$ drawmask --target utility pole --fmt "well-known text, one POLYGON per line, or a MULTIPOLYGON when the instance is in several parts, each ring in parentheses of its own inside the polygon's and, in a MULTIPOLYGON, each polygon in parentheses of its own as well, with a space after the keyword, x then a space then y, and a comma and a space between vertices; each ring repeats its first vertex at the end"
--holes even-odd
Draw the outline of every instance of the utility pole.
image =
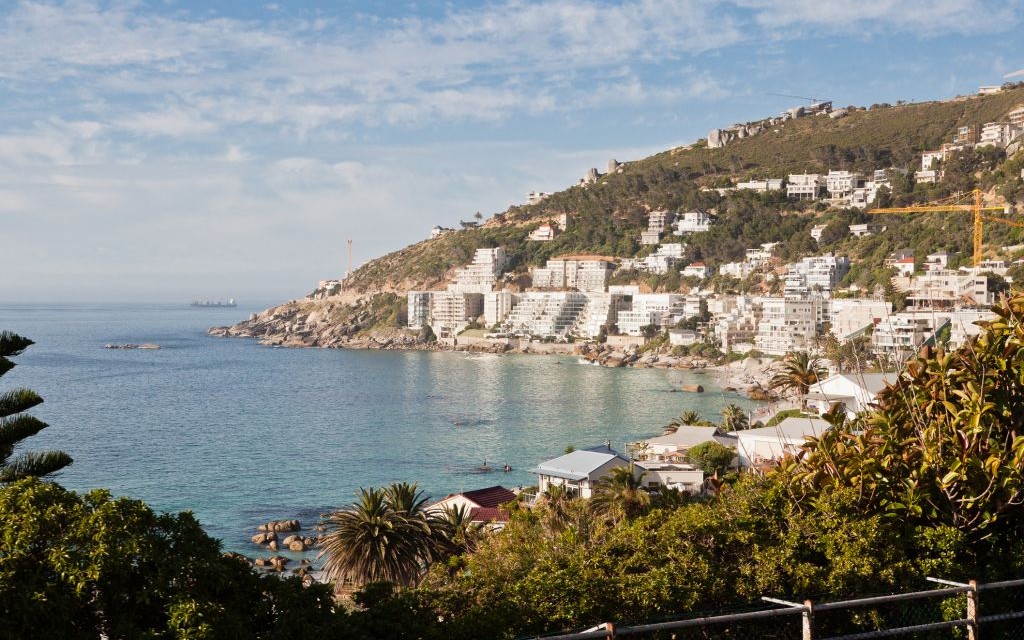
POLYGON ((352 272, 352 250, 353 242, 350 238, 347 242, 348 254, 347 269, 345 275, 346 279, 352 272))

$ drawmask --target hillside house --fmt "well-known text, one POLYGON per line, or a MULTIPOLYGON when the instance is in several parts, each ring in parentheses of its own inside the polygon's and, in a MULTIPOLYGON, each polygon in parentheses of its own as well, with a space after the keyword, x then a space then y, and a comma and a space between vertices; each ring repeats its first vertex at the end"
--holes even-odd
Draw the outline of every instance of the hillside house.
POLYGON ((897 377, 896 373, 864 373, 856 374, 846 373, 831 376, 812 385, 805 399, 808 406, 823 415, 836 403, 840 404, 850 419, 857 414, 869 409, 881 391, 889 384, 894 383, 897 377))

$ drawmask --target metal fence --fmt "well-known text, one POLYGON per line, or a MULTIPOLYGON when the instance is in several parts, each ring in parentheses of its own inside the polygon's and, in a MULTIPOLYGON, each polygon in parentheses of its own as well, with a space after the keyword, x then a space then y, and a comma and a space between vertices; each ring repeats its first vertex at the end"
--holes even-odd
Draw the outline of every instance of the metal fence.
POLYGON ((721 640, 741 638, 755 640, 860 640, 894 637, 907 637, 919 640, 947 640, 952 638, 1024 640, 1024 579, 980 584, 975 581, 960 583, 934 578, 927 579, 942 586, 936 589, 831 602, 793 602, 765 597, 764 601, 776 606, 766 609, 626 625, 607 622, 586 630, 555 635, 529 636, 541 640, 597 640, 631 636, 641 638, 675 640, 721 640))

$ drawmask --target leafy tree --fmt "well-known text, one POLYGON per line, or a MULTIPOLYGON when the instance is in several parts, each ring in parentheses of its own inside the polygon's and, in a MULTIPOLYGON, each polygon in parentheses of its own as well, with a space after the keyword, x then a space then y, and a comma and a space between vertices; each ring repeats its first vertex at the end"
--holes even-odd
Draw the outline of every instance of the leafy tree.
POLYGON ((80 496, 57 485, 29 477, 0 488, 0 638, 57 638, 72 639, 165 637, 186 638, 282 638, 329 637, 339 630, 345 616, 336 613, 329 588, 319 584, 304 588, 298 577, 282 580, 273 575, 260 575, 244 560, 221 554, 218 541, 208 536, 190 513, 156 514, 142 502, 125 498, 114 499, 103 489, 80 496))
MULTIPOLYGON (((38 433, 48 425, 25 412, 42 403, 43 399, 34 392, 27 389, 16 389, 0 394, 0 483, 7 483, 30 476, 50 476, 71 464, 73 459, 62 451, 27 452, 14 456, 15 448, 24 440, 38 433)), ((34 342, 28 339, 7 331, 1 331, 0 336, 0 376, 11 370, 15 365, 9 358, 20 354, 34 342)))
POLYGON ((660 329, 657 325, 651 324, 641 326, 640 331, 642 336, 647 339, 651 339, 659 333, 660 329))
POLYGON ((1018 429, 1024 417, 1024 390, 1019 373, 1024 367, 1024 296, 1019 295, 996 305, 997 319, 986 324, 986 331, 966 346, 950 354, 941 349, 910 361, 898 380, 879 395, 877 408, 852 426, 844 423, 839 409, 825 416, 837 426, 808 444, 806 457, 791 468, 802 490, 812 497, 835 488, 851 487, 858 493, 861 510, 886 513, 910 525, 951 526, 976 542, 988 538, 1002 526, 1020 527, 1024 490, 1024 437, 1018 429))
POLYGON ((717 476, 727 470, 736 456, 735 450, 731 447, 726 446, 714 441, 707 441, 690 447, 686 454, 691 463, 707 473, 717 476))

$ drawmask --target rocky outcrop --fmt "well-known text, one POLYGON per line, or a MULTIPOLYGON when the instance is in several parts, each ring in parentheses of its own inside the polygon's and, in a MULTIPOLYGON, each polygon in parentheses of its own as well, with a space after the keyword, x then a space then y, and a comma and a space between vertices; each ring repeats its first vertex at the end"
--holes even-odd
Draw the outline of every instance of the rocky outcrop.
POLYGON ((340 298, 308 299, 292 301, 250 316, 247 320, 234 325, 211 328, 208 332, 212 336, 254 338, 264 345, 290 347, 317 347, 378 349, 415 347, 421 342, 417 333, 399 327, 400 299, 393 294, 377 294, 354 303, 346 302, 340 298))
POLYGON ((725 129, 712 129, 709 133, 707 139, 707 146, 710 148, 722 148, 732 141, 756 135, 765 130, 765 123, 758 122, 744 125, 737 124, 725 129))
POLYGON ((614 368, 625 367, 646 368, 705 369, 709 363, 704 358, 684 356, 673 356, 669 354, 656 352, 644 352, 637 346, 631 346, 623 349, 610 347, 602 344, 585 344, 580 347, 579 354, 582 359, 594 364, 614 368))

